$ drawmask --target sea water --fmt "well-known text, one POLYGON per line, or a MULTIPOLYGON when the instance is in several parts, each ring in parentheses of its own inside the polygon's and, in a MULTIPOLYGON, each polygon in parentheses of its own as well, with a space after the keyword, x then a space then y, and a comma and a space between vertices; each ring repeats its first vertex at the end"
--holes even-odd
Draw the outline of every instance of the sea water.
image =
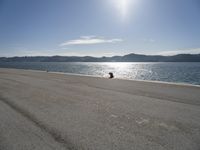
POLYGON ((0 66, 2 68, 11 68, 24 69, 39 70, 56 72, 60 72, 78 74, 89 75, 101 77, 108 77, 108 72, 113 72, 115 78, 127 79, 148 80, 160 81, 180 83, 186 83, 200 85, 200 63, 196 63, 176 62, 177 63, 171 62, 163 62, 155 63, 143 62, 145 63, 137 62, 132 62, 128 63, 124 62, 6 62, 2 63, 1 61, 0 66))

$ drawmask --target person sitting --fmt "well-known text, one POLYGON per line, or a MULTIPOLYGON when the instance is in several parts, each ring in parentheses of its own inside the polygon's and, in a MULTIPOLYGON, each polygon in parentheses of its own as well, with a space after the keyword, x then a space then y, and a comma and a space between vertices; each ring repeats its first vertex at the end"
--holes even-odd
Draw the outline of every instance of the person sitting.
POLYGON ((109 72, 110 78, 109 76, 110 79, 114 78, 114 76, 112 72, 109 72))

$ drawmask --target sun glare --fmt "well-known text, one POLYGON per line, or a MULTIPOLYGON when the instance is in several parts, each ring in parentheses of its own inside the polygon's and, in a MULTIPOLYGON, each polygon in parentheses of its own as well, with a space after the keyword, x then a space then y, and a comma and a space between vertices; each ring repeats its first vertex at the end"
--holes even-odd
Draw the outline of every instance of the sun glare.
POLYGON ((127 16, 128 14, 129 8, 131 1, 132 0, 112 0, 113 5, 116 7, 120 14, 123 18, 127 16))

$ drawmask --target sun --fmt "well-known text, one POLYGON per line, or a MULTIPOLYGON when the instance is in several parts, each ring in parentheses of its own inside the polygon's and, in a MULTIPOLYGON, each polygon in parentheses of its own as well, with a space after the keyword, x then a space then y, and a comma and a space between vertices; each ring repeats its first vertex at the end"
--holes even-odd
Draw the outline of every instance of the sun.
POLYGON ((120 11, 123 16, 126 16, 128 12, 128 8, 130 0, 117 0, 118 2, 118 7, 120 11))
POLYGON ((112 0, 113 5, 115 6, 122 17, 126 17, 128 15, 129 9, 130 4, 131 0, 112 0))

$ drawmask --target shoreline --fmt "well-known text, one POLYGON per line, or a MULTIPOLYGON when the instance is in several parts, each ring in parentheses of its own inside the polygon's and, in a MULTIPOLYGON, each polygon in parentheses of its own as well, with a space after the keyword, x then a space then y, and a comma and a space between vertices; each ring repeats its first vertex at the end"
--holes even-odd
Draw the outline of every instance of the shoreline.
MULTIPOLYGON (((122 80, 129 81, 144 82, 154 83, 165 84, 174 85, 183 86, 198 87, 200 88, 200 85, 197 84, 193 84, 181 82, 172 82, 162 81, 152 80, 148 80, 132 79, 118 78, 114 78, 114 80, 122 80)), ((1 68, 0 66, 0 69, 5 69, 22 70, 26 71, 39 72, 45 72, 55 74, 59 74, 70 75, 87 77, 102 78, 107 79, 109 78, 98 76, 93 75, 79 74, 74 73, 60 72, 49 71, 41 70, 28 69, 24 69, 8 68, 1 68)))

